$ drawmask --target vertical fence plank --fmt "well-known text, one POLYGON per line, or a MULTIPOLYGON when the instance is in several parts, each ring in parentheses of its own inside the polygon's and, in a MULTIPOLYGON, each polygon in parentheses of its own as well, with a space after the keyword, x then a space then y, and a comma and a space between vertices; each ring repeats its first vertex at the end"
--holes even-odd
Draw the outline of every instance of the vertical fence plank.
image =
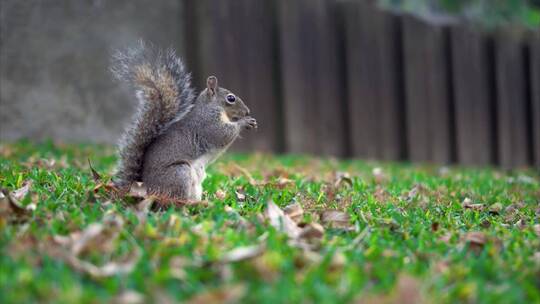
POLYGON ((286 143, 287 151, 295 153, 310 153, 343 156, 347 152, 345 115, 344 110, 344 91, 342 75, 339 62, 340 58, 336 26, 335 2, 326 0, 308 0, 288 1, 284 0, 279 2, 279 13, 283 93, 286 143))
POLYGON ((201 86, 205 86, 203 80, 210 75, 217 75, 220 85, 239 95, 249 107, 254 117, 258 119, 259 126, 258 130, 243 133, 241 139, 235 142, 232 149, 243 150, 282 151, 282 144, 281 125, 279 97, 277 60, 275 16, 275 5, 273 1, 267 0, 257 2, 246 0, 225 1, 213 0, 198 0, 195 5, 196 12, 200 17, 196 25, 199 29, 196 43, 199 51, 197 77, 201 86))
POLYGON ((281 152, 283 148, 282 135, 283 122, 281 116, 280 91, 278 81, 279 70, 276 25, 276 3, 271 0, 254 1, 250 0, 241 0, 244 8, 242 17, 243 21, 240 25, 246 32, 239 42, 241 48, 240 53, 240 69, 244 76, 242 90, 243 97, 259 124, 259 129, 254 132, 246 132, 244 136, 245 140, 251 143, 251 147, 257 150, 281 152))
POLYGON ((496 62, 498 114, 498 144, 500 165, 506 168, 526 166, 528 163, 528 148, 527 111, 527 96, 525 83, 526 79, 525 74, 523 45, 521 35, 508 32, 502 33, 497 34, 496 43, 496 62))
POLYGON ((531 99, 532 121, 532 127, 533 151, 534 165, 540 169, 540 31, 537 30, 531 37, 530 54, 530 79, 531 99))
POLYGON ((448 55, 445 26, 434 23, 428 23, 411 16, 405 16, 403 21, 404 27, 404 58, 407 123, 408 139, 408 153, 412 161, 430 161, 445 163, 452 161, 453 142, 451 125, 452 121, 451 100, 450 92, 451 84, 447 62, 448 55))
POLYGON ((492 114, 493 109, 496 105, 493 99, 494 80, 492 80, 490 66, 494 63, 490 61, 490 47, 487 36, 467 26, 460 25, 452 27, 451 31, 453 74, 453 84, 454 90, 457 162, 467 165, 486 165, 494 162, 495 156, 494 151, 496 147, 493 140, 494 132, 492 114))
POLYGON ((348 79, 348 100, 349 118, 351 130, 351 146, 353 155, 367 158, 396 160, 403 156, 404 146, 403 112, 401 108, 402 96, 400 81, 401 70, 400 54, 401 50, 398 18, 377 8, 373 2, 348 2, 344 8, 345 12, 346 34, 347 71, 348 79))

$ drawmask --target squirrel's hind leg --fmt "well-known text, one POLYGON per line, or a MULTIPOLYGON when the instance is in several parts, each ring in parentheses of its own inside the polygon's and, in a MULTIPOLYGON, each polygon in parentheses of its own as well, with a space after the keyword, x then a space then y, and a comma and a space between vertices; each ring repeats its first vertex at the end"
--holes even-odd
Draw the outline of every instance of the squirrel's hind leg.
POLYGON ((152 192, 168 195, 175 199, 199 201, 202 197, 202 181, 199 174, 190 164, 184 163, 181 164, 169 166, 160 170, 155 171, 143 177, 144 184, 147 185, 152 192))

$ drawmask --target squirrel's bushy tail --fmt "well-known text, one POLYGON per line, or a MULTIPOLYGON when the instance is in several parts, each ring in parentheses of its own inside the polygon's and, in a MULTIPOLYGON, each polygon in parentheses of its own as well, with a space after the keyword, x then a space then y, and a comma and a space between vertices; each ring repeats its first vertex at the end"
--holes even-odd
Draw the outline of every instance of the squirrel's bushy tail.
POLYGON ((135 116, 132 123, 125 132, 119 147, 120 161, 115 180, 118 185, 127 185, 135 181, 140 181, 143 161, 145 150, 153 140, 174 122, 182 119, 192 109, 195 99, 194 91, 191 86, 190 76, 181 60, 172 49, 161 50, 140 40, 137 46, 118 51, 113 55, 111 70, 115 77, 130 84, 135 90, 139 102, 135 116))

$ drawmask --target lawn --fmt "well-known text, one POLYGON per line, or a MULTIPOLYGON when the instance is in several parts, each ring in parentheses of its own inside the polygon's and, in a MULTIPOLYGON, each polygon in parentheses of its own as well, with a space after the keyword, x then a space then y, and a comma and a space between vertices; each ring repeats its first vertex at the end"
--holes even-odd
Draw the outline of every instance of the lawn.
POLYGON ((58 302, 69 303, 92 303, 110 301, 125 303, 190 301, 197 304, 218 301, 258 303, 335 303, 339 302, 400 303, 540 303, 540 175, 532 170, 501 171, 489 168, 467 168, 351 161, 296 156, 244 155, 229 154, 212 166, 204 185, 204 203, 153 210, 151 197, 114 198, 107 185, 116 160, 113 147, 85 145, 81 146, 47 143, 37 145, 21 142, 0 145, 0 186, 3 190, 0 201, 0 303, 58 302), (101 180, 94 179, 87 158, 101 176, 101 180))

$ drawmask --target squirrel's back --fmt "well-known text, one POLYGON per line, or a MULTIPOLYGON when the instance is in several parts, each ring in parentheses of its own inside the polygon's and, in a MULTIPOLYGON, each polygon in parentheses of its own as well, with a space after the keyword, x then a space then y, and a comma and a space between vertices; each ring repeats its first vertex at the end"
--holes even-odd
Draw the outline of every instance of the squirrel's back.
POLYGON ((135 91, 138 102, 137 111, 131 124, 126 130, 121 141, 119 148, 120 159, 118 169, 114 181, 121 186, 125 186, 135 181, 140 181, 145 151, 154 140, 174 123, 184 118, 191 110, 195 101, 194 91, 191 86, 190 76, 181 60, 172 49, 162 50, 156 48, 141 41, 137 46, 118 51, 113 56, 111 70, 116 78, 128 83, 135 91))

